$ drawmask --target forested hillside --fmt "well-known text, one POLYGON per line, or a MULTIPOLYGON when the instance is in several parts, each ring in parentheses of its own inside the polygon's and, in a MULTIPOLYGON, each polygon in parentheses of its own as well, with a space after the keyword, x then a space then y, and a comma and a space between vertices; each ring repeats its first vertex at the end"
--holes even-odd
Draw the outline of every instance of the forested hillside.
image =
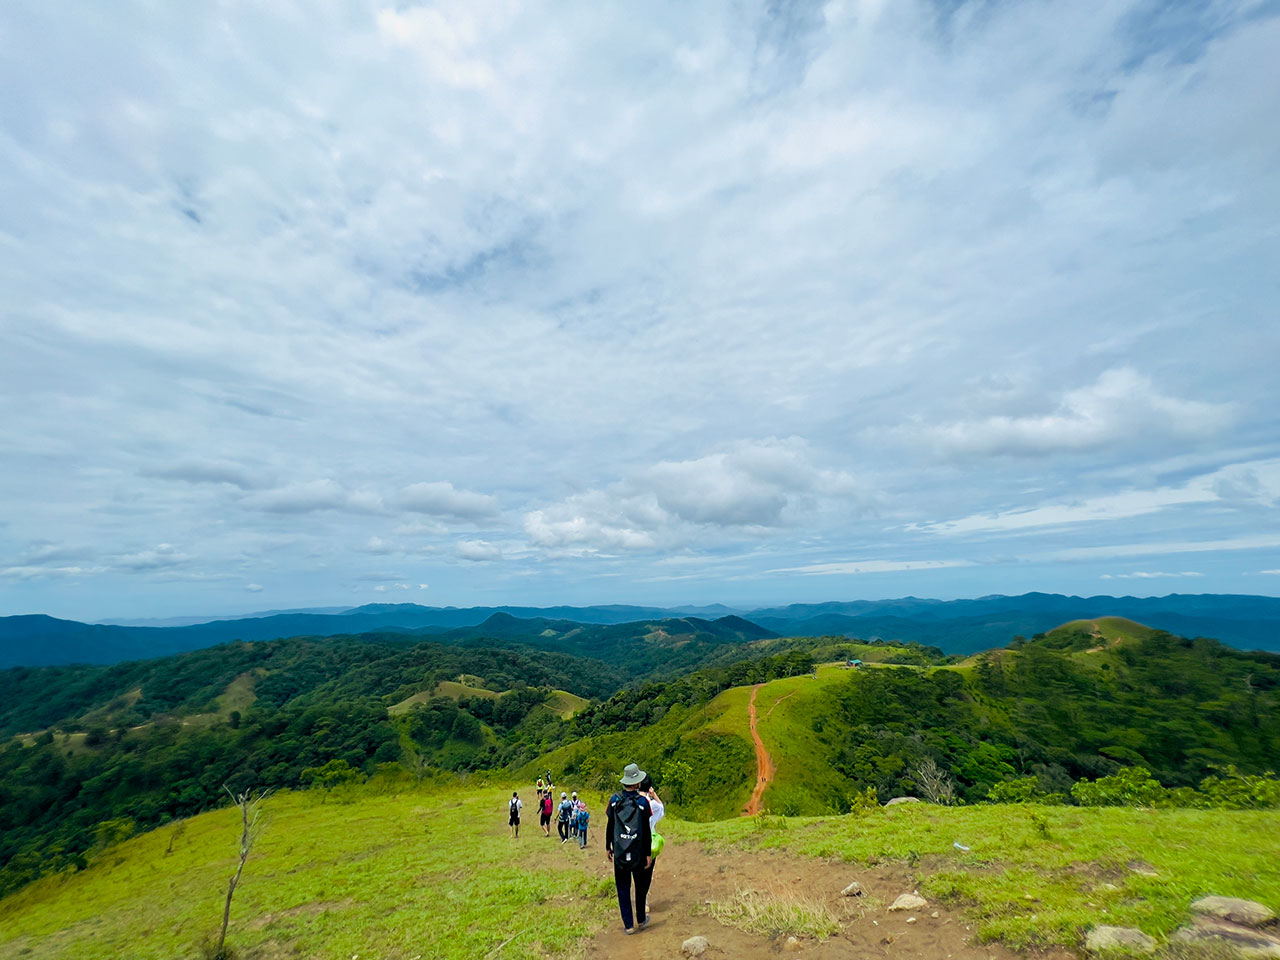
POLYGON ((777 812, 844 812, 871 797, 928 794, 930 763, 958 802, 997 797, 1073 802, 1076 782, 1141 766, 1167 787, 1189 787, 1232 765, 1247 775, 1280 768, 1280 655, 1241 652, 1210 640, 1181 638, 1125 621, 1105 620, 1074 624, 962 662, 929 647, 853 642, 838 637, 749 639, 736 623, 702 639, 656 632, 648 637, 652 659, 630 668, 635 632, 591 633, 610 662, 504 642, 416 643, 399 634, 227 645, 158 660, 108 666, 23 668, 0 672, 0 730, 11 739, 0 753, 0 889, 12 889, 47 871, 83 864, 95 849, 122 835, 216 806, 228 787, 331 787, 393 768, 420 779, 468 771, 551 769, 600 788, 631 758, 642 755, 684 815, 699 818, 737 813, 756 778, 746 714, 750 685, 764 684, 760 728, 779 765, 764 802, 777 812), (669 676, 684 657, 698 668, 669 676), (862 670, 841 667, 849 658, 864 662, 862 670))

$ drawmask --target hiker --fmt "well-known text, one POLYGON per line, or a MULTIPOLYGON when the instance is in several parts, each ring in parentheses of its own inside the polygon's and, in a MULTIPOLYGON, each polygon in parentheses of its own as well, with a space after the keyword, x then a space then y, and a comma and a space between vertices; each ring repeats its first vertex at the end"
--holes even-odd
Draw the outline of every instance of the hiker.
POLYGON ((550 825, 553 807, 551 792, 547 791, 543 793, 539 806, 540 820, 540 825, 544 831, 544 836, 551 837, 550 825))
POLYGON ((585 849, 587 845, 589 819, 590 814, 584 801, 580 801, 575 816, 575 822, 580 849, 585 849))
POLYGON ((518 791, 514 791, 509 802, 509 826, 511 830, 511 836, 517 839, 519 835, 520 817, 520 811, 523 805, 518 795, 518 791))
POLYGON ((649 920, 645 907, 651 877, 652 853, 651 811, 648 799, 638 789, 646 774, 634 762, 626 766, 620 780, 623 790, 610 796, 606 825, 605 846, 608 859, 613 863, 620 912, 625 934, 629 935, 648 926, 649 920), (634 927, 631 900, 631 888, 634 881, 635 889, 635 922, 634 927))
POLYGON ((569 840, 570 819, 573 812, 573 803, 568 798, 566 793, 562 792, 560 802, 558 807, 557 826, 557 830, 563 844, 569 840))
POLYGON ((657 825, 665 814, 665 806, 656 792, 651 778, 647 774, 639 787, 639 792, 648 799, 651 811, 650 818, 650 827, 652 835, 652 861, 647 871, 648 875, 648 882, 651 883, 654 869, 658 858, 664 845, 663 837, 656 830, 657 825))
POLYGON ((536 788, 539 796, 541 796, 544 788, 544 779, 540 776, 537 781, 536 788))
POLYGON ((577 839, 577 815, 579 803, 577 791, 573 791, 570 795, 569 828, 569 834, 571 839, 577 839))

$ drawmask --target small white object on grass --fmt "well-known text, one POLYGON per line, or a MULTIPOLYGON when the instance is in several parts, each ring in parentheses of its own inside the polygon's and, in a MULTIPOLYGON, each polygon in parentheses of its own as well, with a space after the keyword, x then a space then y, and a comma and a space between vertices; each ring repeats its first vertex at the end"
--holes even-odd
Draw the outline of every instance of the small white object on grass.
POLYGON ((968 852, 972 849, 970 847, 962 844, 958 841, 953 842, 953 847, 963 852, 968 852))

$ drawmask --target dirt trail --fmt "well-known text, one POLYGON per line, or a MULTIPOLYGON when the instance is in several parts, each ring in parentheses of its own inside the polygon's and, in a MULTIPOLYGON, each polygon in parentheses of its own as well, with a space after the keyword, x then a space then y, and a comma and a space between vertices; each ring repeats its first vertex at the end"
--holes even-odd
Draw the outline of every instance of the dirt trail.
POLYGON ((750 733, 754 744, 757 766, 757 776, 756 783, 749 801, 744 811, 746 816, 755 816, 760 812, 762 796, 768 784, 774 777, 775 769, 770 755, 758 733, 757 727, 758 721, 756 705, 756 695, 763 684, 756 684, 752 689, 748 707, 750 733))
MULTIPOLYGON (((886 908, 898 895, 918 888, 920 876, 905 864, 882 864, 871 867, 795 857, 775 851, 730 850, 708 854, 700 843, 670 843, 657 862, 649 902, 650 926, 636 935, 625 936, 611 895, 611 922, 586 944, 585 960, 666 960, 681 956, 682 941, 697 934, 707 937, 710 946, 704 960, 792 955, 783 948, 788 934, 759 935, 721 923, 708 914, 714 904, 730 903, 747 891, 784 902, 801 898, 826 908, 840 924, 837 934, 823 941, 801 936, 798 955, 807 960, 1013 960, 1028 960, 996 944, 971 944, 971 927, 954 911, 933 903, 915 913, 889 913, 886 908), (841 897, 838 891, 856 878, 866 891, 862 897, 841 897)), ((596 848, 583 869, 608 877, 613 871, 596 848)), ((1057 949, 1048 954, 1030 954, 1043 960, 1070 960, 1072 953, 1057 949)))

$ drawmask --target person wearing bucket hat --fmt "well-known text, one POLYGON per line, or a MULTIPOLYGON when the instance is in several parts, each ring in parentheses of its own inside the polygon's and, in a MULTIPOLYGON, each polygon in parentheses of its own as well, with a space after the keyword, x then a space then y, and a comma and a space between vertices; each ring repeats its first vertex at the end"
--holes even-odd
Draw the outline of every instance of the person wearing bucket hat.
POLYGON ((611 796, 607 813, 605 844, 607 857, 614 865, 617 894, 624 933, 631 934, 646 927, 650 921, 646 911, 646 899, 650 883, 653 858, 652 848, 651 809, 647 797, 640 793, 639 786, 646 776, 634 762, 625 767, 620 782, 624 790, 611 796), (634 925, 631 898, 633 883, 635 891, 634 925))

